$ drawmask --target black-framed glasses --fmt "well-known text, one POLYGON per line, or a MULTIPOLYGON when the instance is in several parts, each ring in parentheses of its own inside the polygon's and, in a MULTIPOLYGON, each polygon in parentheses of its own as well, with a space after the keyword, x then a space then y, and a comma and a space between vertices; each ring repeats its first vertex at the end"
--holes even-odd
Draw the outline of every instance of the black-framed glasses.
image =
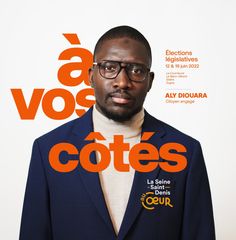
POLYGON ((145 66, 145 65, 137 63, 128 63, 116 61, 105 60, 98 63, 94 63, 95 66, 98 66, 100 75, 105 78, 108 79, 115 79, 121 71, 123 67, 124 68, 129 79, 136 82, 140 82, 144 81, 147 76, 147 75, 150 70, 150 69, 145 66))

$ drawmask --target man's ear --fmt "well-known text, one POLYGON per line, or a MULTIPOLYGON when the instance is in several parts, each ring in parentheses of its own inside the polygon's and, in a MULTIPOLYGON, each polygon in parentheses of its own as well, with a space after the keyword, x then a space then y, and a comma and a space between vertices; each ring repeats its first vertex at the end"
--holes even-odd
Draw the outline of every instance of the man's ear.
POLYGON ((89 74, 89 82, 91 87, 93 88, 94 87, 93 76, 93 68, 90 68, 88 72, 89 74))
POLYGON ((152 85, 154 78, 154 74, 155 76, 154 72, 150 72, 149 75, 149 83, 148 92, 149 92, 152 86, 152 85))

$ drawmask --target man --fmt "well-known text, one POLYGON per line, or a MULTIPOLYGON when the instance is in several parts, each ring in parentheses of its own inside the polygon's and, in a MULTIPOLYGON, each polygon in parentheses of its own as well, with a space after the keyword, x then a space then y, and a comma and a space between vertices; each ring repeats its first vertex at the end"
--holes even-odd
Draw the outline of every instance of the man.
MULTIPOLYGON (((152 59, 150 46, 142 34, 135 29, 127 26, 120 26, 107 31, 99 40, 94 50, 94 65, 89 73, 90 82, 95 92, 96 104, 82 117, 66 124, 37 139, 34 143, 25 196, 20 236, 20 240, 114 240, 137 240, 141 239, 156 240, 215 240, 213 214, 208 179, 201 149, 199 142, 151 116, 142 108, 147 92, 151 89, 154 73, 150 71, 152 59), (158 150, 167 143, 178 143, 186 149, 182 154, 187 161, 187 165, 182 171, 170 172, 164 170, 159 167, 151 171, 143 172, 135 171, 129 164, 129 151, 124 151, 119 156, 123 162, 122 169, 117 170, 115 153, 111 151, 111 161, 108 167, 98 173, 88 171, 79 165, 72 171, 63 173, 54 170, 50 164, 49 155, 52 148, 59 143, 68 143, 72 144, 81 151, 90 142, 85 138, 92 132, 100 132, 104 138, 97 138, 95 142, 111 148, 114 136, 122 135, 125 143, 129 143, 130 149, 141 142, 149 143, 158 150), (144 139, 144 133, 151 133, 148 138, 144 139)), ((98 151, 90 156, 90 161, 94 164, 99 164, 102 160, 102 154, 98 151)), ((60 161, 66 164, 74 157, 65 152, 60 155, 60 161)), ((150 164, 153 159, 147 158, 142 162, 143 166, 150 164)), ((157 160, 160 164, 169 161, 161 157, 157 160)))

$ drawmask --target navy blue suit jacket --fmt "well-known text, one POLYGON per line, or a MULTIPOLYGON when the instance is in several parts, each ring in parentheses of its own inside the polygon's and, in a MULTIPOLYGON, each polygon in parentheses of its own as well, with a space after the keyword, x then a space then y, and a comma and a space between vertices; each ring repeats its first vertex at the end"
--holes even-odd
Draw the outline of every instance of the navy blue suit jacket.
MULTIPOLYGON (((100 184, 98 173, 89 172, 79 167, 68 173, 61 173, 54 170, 49 164, 48 155, 51 148, 56 144, 62 142, 73 143, 79 150, 87 143, 84 139, 93 130, 92 117, 92 108, 84 116, 63 125, 35 140, 33 148, 26 189, 21 223, 20 240, 138 240, 215 240, 215 234, 211 198, 207 174, 201 149, 199 142, 151 116, 146 112, 141 132, 156 132, 148 142, 155 146, 159 149, 164 143, 171 142, 181 143, 187 148, 186 157, 188 161, 187 167, 182 172, 168 173, 158 168, 152 172, 144 173, 136 172, 124 218, 118 236, 115 234, 100 184), (157 205, 154 210, 148 210, 143 207, 140 200, 142 194, 147 192, 147 179, 162 179, 171 180, 171 201, 174 208, 157 205)), ((95 155, 91 153, 91 161, 95 160, 95 155)))

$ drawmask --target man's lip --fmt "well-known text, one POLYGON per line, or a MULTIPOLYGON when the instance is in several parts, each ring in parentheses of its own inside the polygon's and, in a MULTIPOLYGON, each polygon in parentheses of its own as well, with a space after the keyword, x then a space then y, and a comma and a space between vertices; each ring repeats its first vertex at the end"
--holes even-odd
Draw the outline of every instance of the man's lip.
POLYGON ((132 100, 130 99, 118 97, 112 97, 113 102, 114 102, 118 104, 127 104, 132 100))
POLYGON ((113 102, 119 104, 127 104, 132 101, 132 98, 128 95, 127 94, 113 93, 114 94, 110 94, 110 98, 111 97, 113 102))

